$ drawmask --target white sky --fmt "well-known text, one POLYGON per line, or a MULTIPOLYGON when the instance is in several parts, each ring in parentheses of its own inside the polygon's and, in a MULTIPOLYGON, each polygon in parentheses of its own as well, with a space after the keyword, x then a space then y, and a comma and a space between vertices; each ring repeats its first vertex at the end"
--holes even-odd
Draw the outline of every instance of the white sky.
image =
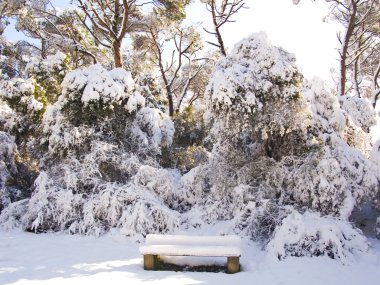
MULTIPOLYGON (((297 62, 303 73, 308 78, 318 76, 330 81, 331 80, 330 69, 333 67, 337 68, 338 48, 338 42, 336 36, 336 32, 339 28, 338 24, 330 23, 324 23, 323 18, 328 12, 328 5, 324 0, 320 0, 315 2, 311 0, 304 0, 298 5, 293 5, 291 0, 245 0, 246 4, 250 8, 241 10, 235 17, 237 23, 227 23, 221 30, 225 43, 229 50, 233 49, 234 44, 250 34, 261 31, 265 31, 273 44, 277 46, 281 46, 296 55, 297 62)), ((198 0, 194 0, 187 12, 188 15, 187 24, 196 22, 201 23, 200 31, 202 26, 210 26, 211 22, 210 17, 203 4, 198 0)), ((22 35, 11 28, 7 28, 5 34, 9 40, 17 40, 22 38, 22 35)), ((68 0, 52 1, 59 6, 67 6, 68 0)), ((212 35, 205 34, 205 40, 214 41, 212 35)), ((206 44, 207 49, 212 47, 206 44)))
MULTIPOLYGON (((336 35, 336 31, 340 28, 337 24, 323 22, 323 18, 328 14, 328 4, 323 0, 315 2, 308 0, 304 0, 298 5, 293 5, 292 0, 245 0, 249 9, 241 10, 236 16, 236 23, 227 23, 221 31, 227 47, 231 50, 235 44, 243 38, 253 33, 261 31, 265 31, 273 44, 277 46, 281 46, 296 55, 297 62, 303 73, 308 78, 318 76, 331 81, 331 76, 330 69, 337 66, 338 53, 336 49, 339 47, 336 35)), ((190 21, 197 22, 204 22, 204 25, 210 24, 208 15, 203 4, 199 0, 195 0, 195 3, 189 7, 188 14, 190 21)), ((207 40, 214 40, 212 35, 205 34, 207 40)))

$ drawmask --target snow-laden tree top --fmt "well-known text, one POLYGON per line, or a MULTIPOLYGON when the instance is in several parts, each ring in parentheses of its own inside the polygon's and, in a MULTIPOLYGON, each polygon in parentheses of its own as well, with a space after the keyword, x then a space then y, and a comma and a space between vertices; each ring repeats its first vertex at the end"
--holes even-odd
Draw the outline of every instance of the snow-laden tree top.
POLYGON ((271 45, 265 33, 254 34, 238 43, 227 57, 219 62, 215 72, 206 92, 212 109, 216 110, 221 109, 235 109, 245 113, 254 113, 262 108, 265 103, 274 99, 279 99, 285 102, 300 95, 300 88, 299 84, 302 78, 295 64, 295 56, 282 49, 271 45))
POLYGON ((105 103, 119 103, 130 96, 132 90, 135 88, 131 73, 121 68, 118 68, 108 71, 98 64, 99 65, 93 65, 86 69, 82 70, 79 69, 69 72, 62 83, 63 91, 63 96, 71 100, 76 94, 76 92, 81 91, 81 101, 86 105, 90 102, 95 102, 97 101, 105 103))

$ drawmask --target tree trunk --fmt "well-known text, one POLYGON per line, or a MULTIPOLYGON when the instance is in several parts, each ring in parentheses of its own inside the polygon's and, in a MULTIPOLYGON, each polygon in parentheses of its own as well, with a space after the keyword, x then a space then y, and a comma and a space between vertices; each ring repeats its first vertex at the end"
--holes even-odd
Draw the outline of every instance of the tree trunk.
POLYGON ((114 59, 115 66, 116 68, 123 67, 122 57, 121 52, 121 42, 117 40, 116 39, 113 43, 113 47, 114 59))
POLYGON ((346 93, 347 67, 347 62, 348 52, 350 41, 355 29, 356 16, 357 12, 357 3, 354 1, 352 1, 352 13, 350 17, 343 44, 342 49, 340 56, 341 57, 340 64, 340 74, 339 91, 339 95, 343 97, 346 93))
POLYGON ((170 91, 171 90, 167 91, 168 95, 167 94, 169 106, 169 116, 172 117, 174 116, 174 108, 173 97, 170 91))
POLYGON ((226 53, 224 43, 221 34, 219 30, 220 26, 219 28, 217 21, 217 16, 215 12, 216 8, 216 4, 215 1, 212 1, 211 4, 211 9, 213 21, 214 26, 215 30, 216 37, 218 42, 220 51, 223 56, 226 56, 226 53))

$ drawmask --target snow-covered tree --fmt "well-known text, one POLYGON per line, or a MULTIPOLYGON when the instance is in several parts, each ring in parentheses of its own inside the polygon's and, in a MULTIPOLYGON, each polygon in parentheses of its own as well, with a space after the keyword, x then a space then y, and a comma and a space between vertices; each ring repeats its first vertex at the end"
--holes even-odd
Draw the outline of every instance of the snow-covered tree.
POLYGON ((204 219, 210 224, 218 220, 233 220, 237 229, 250 235, 254 238, 269 237, 276 226, 281 224, 281 220, 289 214, 287 207, 291 206, 302 212, 309 210, 347 220, 355 207, 366 201, 373 199, 379 192, 380 177, 377 165, 369 160, 368 145, 368 127, 374 124, 374 112, 367 112, 371 107, 367 100, 346 98, 341 107, 337 99, 322 82, 317 80, 309 83, 303 80, 296 66, 294 57, 282 49, 272 46, 263 33, 250 37, 237 44, 231 54, 219 62, 209 84, 206 94, 209 112, 205 117, 212 125, 212 136, 215 142, 209 162, 194 169, 186 175, 185 188, 196 197, 202 197, 191 211, 205 213, 204 219), (260 233, 259 229, 266 229, 260 233))
POLYGON ((175 193, 179 172, 161 169, 156 158, 161 152, 161 147, 171 145, 174 129, 173 124, 169 117, 156 108, 145 107, 145 99, 140 93, 130 73, 120 68, 109 71, 97 64, 85 69, 73 71, 67 74, 62 83, 62 93, 55 104, 49 106, 44 114, 42 125, 48 148, 41 165, 42 170, 35 182, 35 189, 31 198, 12 204, 5 210, 0 219, 10 226, 18 225, 35 231, 62 230, 74 233, 93 234, 101 234, 113 227, 119 228, 129 235, 146 235, 147 233, 171 231, 179 225, 178 213, 172 210, 182 206, 181 192, 175 193))
POLYGON ((17 190, 10 187, 13 184, 11 180, 13 180, 16 173, 15 158, 16 149, 17 149, 16 145, 14 142, 13 138, 6 133, 0 131, 0 193, 0 212, 7 206, 11 203, 12 199, 13 200, 11 196, 17 195, 17 190))
POLYGON ((0 81, 0 98, 14 111, 6 118, 2 118, 5 120, 4 129, 14 135, 20 151, 23 153, 31 151, 29 155, 33 153, 32 149, 36 146, 35 138, 38 138, 40 125, 47 106, 55 102, 61 90, 60 84, 69 69, 67 57, 60 52, 55 55, 50 55, 44 60, 40 58, 35 58, 31 60, 25 68, 26 77, 15 77, 9 80, 5 79, 0 81))

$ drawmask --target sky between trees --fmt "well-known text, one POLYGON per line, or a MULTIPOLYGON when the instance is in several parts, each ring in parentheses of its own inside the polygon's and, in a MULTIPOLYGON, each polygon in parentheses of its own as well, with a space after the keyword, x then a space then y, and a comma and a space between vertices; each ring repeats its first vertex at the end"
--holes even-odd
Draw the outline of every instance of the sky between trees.
MULTIPOLYGON (((228 50, 231 50, 237 42, 255 32, 265 31, 273 44, 283 47, 296 55, 297 61, 305 76, 311 78, 316 76, 331 82, 331 68, 338 68, 338 55, 337 51, 339 44, 336 38, 336 32, 340 29, 340 25, 335 22, 327 22, 323 21, 324 17, 328 14, 328 4, 324 1, 313 2, 311 1, 302 1, 296 6, 289 0, 249 0, 247 3, 248 9, 242 9, 239 13, 235 15, 236 23, 223 26, 222 31, 228 50)), ((185 21, 187 25, 198 23, 198 30, 202 32, 203 37, 208 40, 211 36, 203 32, 203 27, 211 27, 211 20, 200 1, 193 1, 187 9, 187 17, 185 21)), ((4 31, 7 39, 16 41, 25 36, 21 32, 17 32, 11 25, 4 31)), ((68 0, 56 0, 51 2, 58 7, 64 8, 68 6, 68 0)))

